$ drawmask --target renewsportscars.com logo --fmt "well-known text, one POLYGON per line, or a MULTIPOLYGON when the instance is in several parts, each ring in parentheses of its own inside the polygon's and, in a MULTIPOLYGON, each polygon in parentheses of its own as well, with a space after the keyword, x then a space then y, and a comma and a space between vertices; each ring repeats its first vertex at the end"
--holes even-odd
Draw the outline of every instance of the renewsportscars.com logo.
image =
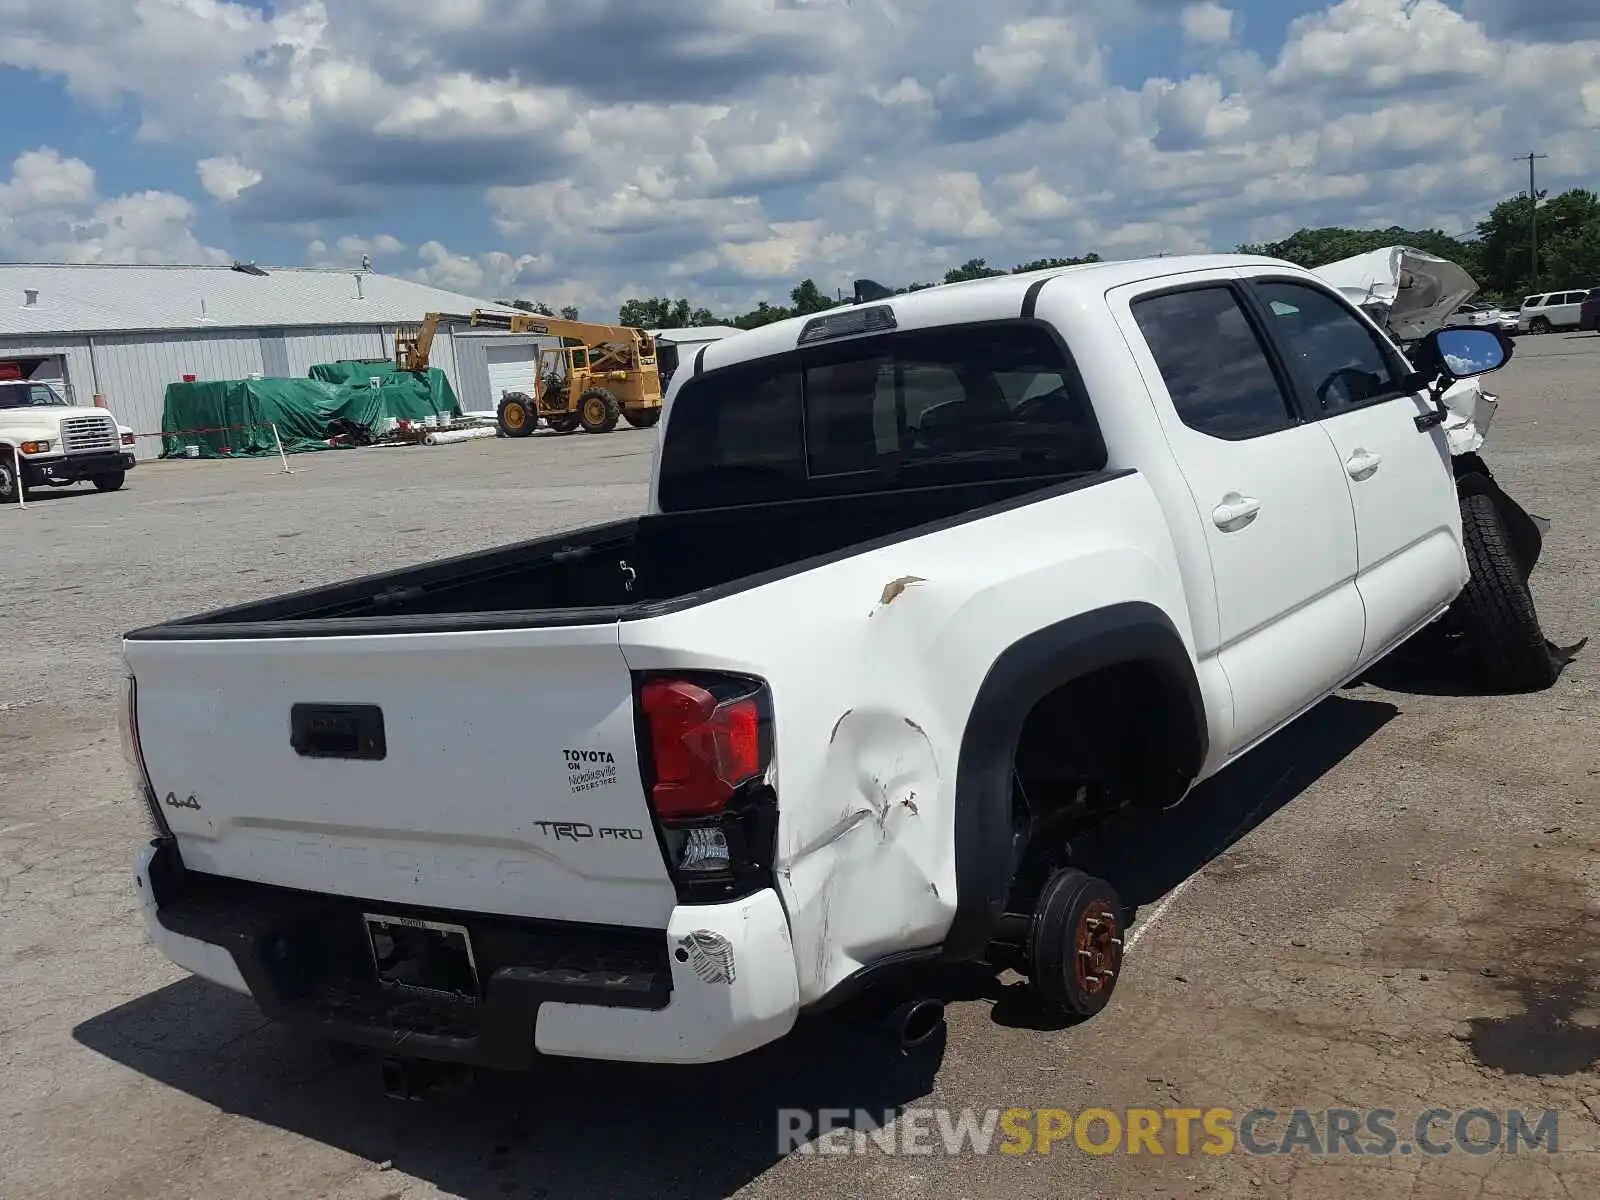
POLYGON ((912 1108, 875 1115, 864 1110, 779 1110, 779 1153, 822 1155, 1046 1154, 1216 1156, 1240 1153, 1255 1156, 1367 1157, 1558 1153, 1559 1116, 1555 1111, 1426 1109, 1408 1121, 1395 1109, 1251 1109, 1241 1114, 1231 1108, 1086 1108, 1075 1113, 1063 1108, 982 1109, 912 1108))

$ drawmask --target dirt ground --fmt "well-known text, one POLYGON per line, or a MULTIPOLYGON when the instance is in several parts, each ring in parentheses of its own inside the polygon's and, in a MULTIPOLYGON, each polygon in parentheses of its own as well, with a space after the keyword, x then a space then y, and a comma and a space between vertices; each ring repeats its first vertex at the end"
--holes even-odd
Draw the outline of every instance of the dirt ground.
MULTIPOLYGON (((652 434, 622 430, 610 436, 306 455, 284 476, 274 462, 144 464, 117 495, 75 489, 0 512, 0 951, 0 1198, 160 1197, 389 1200, 429 1197, 688 1197, 830 1195, 1013 1197, 1596 1197, 1600 1180, 1600 645, 1584 653, 1547 694, 1483 699, 1403 671, 1345 690, 1161 820, 1129 832, 1105 867, 1139 909, 1124 978, 1108 1011, 1084 1025, 1041 1028, 1010 984, 954 981, 947 1032, 908 1057, 883 1052, 865 1030, 821 1024, 744 1061, 688 1071, 554 1062, 529 1077, 482 1077, 458 1097, 409 1106, 383 1097, 372 1062, 267 1025, 247 1001, 182 975, 149 948, 137 920, 130 862, 145 833, 126 784, 114 719, 119 633, 138 625, 292 588, 637 511, 644 498, 652 434), (1046 1154, 781 1153, 779 1109, 900 1113, 899 1135, 936 1109, 1274 1109, 1255 1142, 1278 1144, 1295 1109, 1393 1110, 1399 1148, 1387 1155, 1180 1153, 1090 1154, 1069 1135, 1046 1154), (1557 1152, 1406 1153, 1417 1115, 1429 1109, 1556 1112, 1557 1152)), ((1507 491, 1553 523, 1534 583, 1550 637, 1566 644, 1596 632, 1600 552, 1594 441, 1600 410, 1600 336, 1523 339, 1515 363, 1490 383, 1504 400, 1485 453, 1507 491)))

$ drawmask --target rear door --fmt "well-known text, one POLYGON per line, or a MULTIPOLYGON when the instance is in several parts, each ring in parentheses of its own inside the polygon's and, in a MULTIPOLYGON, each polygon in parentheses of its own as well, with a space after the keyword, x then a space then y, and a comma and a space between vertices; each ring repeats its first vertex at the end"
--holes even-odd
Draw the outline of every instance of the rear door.
POLYGON ((1582 304, 1586 293, 1578 291, 1565 293, 1551 298, 1550 319, 1556 327, 1576 327, 1580 322, 1582 304))
POLYGON ((1235 693, 1235 736, 1228 753, 1241 751, 1338 686, 1353 671, 1363 642, 1364 616, 1356 586, 1357 544, 1350 494, 1327 434, 1319 425, 1299 419, 1281 365, 1273 362, 1242 284, 1232 275, 1171 290, 1144 286, 1124 291, 1131 325, 1126 331, 1200 516, 1212 563, 1218 610, 1219 645, 1200 651, 1217 655, 1235 693))
POLYGON ((1446 433, 1442 428, 1419 432, 1415 419, 1433 408, 1425 393, 1408 393, 1402 384, 1410 368, 1388 340, 1332 291, 1302 278, 1279 278, 1247 271, 1264 318, 1293 373, 1302 414, 1322 426, 1333 443, 1354 510, 1358 550, 1357 584, 1366 613, 1362 662, 1380 657, 1446 606, 1466 580, 1466 566, 1461 544, 1459 509, 1446 433))
POLYGON ((187 865, 194 870, 314 892, 477 912, 663 929, 675 898, 646 803, 636 751, 632 683, 613 622, 602 625, 428 634, 125 642, 126 657, 136 681, 140 735, 150 777, 187 865))

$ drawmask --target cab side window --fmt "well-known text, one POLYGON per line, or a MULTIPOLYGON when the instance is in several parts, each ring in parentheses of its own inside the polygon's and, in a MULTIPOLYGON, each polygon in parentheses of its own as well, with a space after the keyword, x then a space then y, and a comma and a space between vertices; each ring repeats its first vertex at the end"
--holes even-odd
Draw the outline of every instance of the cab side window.
POLYGON ((1287 428, 1295 423, 1296 417, 1261 342, 1231 287, 1220 284, 1147 297, 1134 301, 1130 308, 1156 363, 1181 422, 1198 432, 1227 440, 1241 440, 1287 428))
POLYGON ((1301 283, 1265 281, 1253 285, 1270 316, 1276 337, 1322 415, 1330 415, 1401 396, 1407 372, 1402 360, 1375 332, 1332 295, 1301 283))

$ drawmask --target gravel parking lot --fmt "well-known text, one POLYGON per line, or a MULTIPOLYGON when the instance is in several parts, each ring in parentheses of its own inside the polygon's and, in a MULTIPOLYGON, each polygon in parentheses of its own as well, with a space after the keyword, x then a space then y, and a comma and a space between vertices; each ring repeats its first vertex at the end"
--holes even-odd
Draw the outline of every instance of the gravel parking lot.
MULTIPOLYGON (((182 975, 149 949, 137 921, 130 866, 144 831, 125 784, 113 711, 122 631, 176 615, 635 512, 643 503, 654 434, 621 429, 612 435, 301 455, 286 476, 276 461, 143 464, 121 493, 41 492, 25 511, 0 508, 0 902, 0 1198, 256 1197, 379 1200, 433 1196, 609 1197, 850 1195, 991 1196, 1594 1197, 1600 1186, 1600 646, 1584 653, 1544 695, 1484 698, 1403 671, 1349 689, 1119 847, 1118 880, 1140 910, 1126 976, 1110 1009, 1087 1025, 1040 1028, 1008 984, 963 985, 938 1044, 896 1059, 853 1030, 813 1027, 748 1060, 688 1072, 555 1062, 531 1077, 484 1077, 457 1098, 407 1106, 383 1098, 370 1061, 290 1038, 237 997, 182 975), (1402 1143, 1425 1110, 1558 1113, 1558 1153, 1327 1155, 1090 1154, 1069 1136, 1047 1154, 780 1154, 777 1110, 1091 1108, 1278 1110, 1257 1141, 1279 1142, 1292 1109, 1394 1109, 1402 1143)), ((1600 532, 1594 445, 1600 418, 1600 335, 1523 338, 1513 365, 1489 382, 1503 402, 1485 454, 1506 490, 1553 524, 1534 585, 1548 634, 1566 644, 1595 632, 1600 532)))

